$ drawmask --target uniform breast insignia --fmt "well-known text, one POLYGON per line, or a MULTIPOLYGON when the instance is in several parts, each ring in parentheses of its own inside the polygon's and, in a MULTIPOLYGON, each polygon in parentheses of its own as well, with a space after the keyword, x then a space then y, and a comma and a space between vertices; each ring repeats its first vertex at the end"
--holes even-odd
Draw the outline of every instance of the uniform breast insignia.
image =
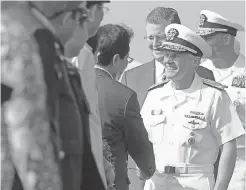
POLYGON ((159 83, 153 85, 147 90, 149 91, 153 90, 157 88, 161 88, 162 87, 170 81, 169 79, 165 79, 165 80, 159 83))
POLYGON ((204 121, 205 121, 205 117, 193 115, 185 115, 186 118, 190 118, 199 120, 204 121))
POLYGON ((197 111, 190 111, 190 114, 185 114, 184 116, 189 119, 191 119, 191 120, 187 122, 190 124, 195 125, 202 124, 199 122, 206 121, 204 114, 204 113, 197 111))
POLYGON ((242 88, 246 88, 246 75, 242 75, 244 74, 240 75, 233 77, 233 78, 231 86, 233 87, 242 88))
POLYGON ((228 88, 228 86, 222 84, 208 79, 203 79, 203 84, 204 84, 211 87, 215 88, 219 90, 225 90, 223 89, 228 88))
POLYGON ((189 124, 196 125, 200 124, 200 123, 194 120, 192 120, 188 122, 189 124))
POLYGON ((190 137, 188 140, 188 144, 191 145, 195 144, 195 138, 194 137, 190 137))
POLYGON ((190 111, 191 114, 198 115, 204 115, 204 113, 197 111, 190 111))
POLYGON ((163 110, 161 109, 154 109, 156 110, 151 110, 151 115, 162 115, 163 114, 163 110))

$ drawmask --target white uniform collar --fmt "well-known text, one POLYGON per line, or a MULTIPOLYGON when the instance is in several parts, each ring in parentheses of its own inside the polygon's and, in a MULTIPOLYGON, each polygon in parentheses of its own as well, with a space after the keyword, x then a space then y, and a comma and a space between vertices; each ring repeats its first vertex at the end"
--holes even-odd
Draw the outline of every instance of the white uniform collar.
POLYGON ((164 92, 162 93, 166 95, 164 96, 176 96, 174 95, 180 96, 178 95, 189 97, 194 99, 199 100, 201 95, 202 83, 203 85, 202 79, 196 72, 193 81, 191 85, 188 89, 181 90, 177 90, 172 87, 172 81, 171 81, 164 86, 164 92))
POLYGON ((107 73, 111 78, 112 79, 114 79, 110 72, 103 68, 97 65, 95 65, 94 68, 98 69, 107 73))

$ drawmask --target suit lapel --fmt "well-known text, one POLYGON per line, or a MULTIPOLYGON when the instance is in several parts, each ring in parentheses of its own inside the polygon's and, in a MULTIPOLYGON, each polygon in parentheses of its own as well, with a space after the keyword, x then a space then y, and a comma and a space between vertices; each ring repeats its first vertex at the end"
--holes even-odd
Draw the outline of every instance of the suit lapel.
POLYGON ((140 106, 141 108, 147 95, 147 91, 149 87, 153 85, 155 81, 155 61, 153 60, 151 61, 146 63, 142 65, 135 68, 129 70, 125 72, 125 76, 124 77, 123 75, 122 82, 132 89, 137 93, 140 106))

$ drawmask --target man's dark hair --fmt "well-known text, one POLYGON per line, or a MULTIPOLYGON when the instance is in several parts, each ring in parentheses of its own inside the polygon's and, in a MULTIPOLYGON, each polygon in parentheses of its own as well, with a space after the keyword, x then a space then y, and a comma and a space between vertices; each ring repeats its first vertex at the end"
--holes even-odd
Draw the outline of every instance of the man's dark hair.
POLYGON ((97 40, 97 35, 90 37, 87 41, 87 43, 92 49, 93 54, 95 54, 97 46, 98 41, 97 40))
POLYGON ((86 3, 86 7, 89 8, 90 8, 95 5, 102 5, 104 3, 110 3, 110 1, 87 1, 86 3))
POLYGON ((132 30, 128 27, 124 25, 108 24, 107 25, 101 26, 98 31, 96 35, 97 37, 97 46, 98 64, 104 66, 105 66, 109 65, 112 60, 114 55, 119 54, 120 58, 122 59, 129 53, 130 47, 129 45, 132 38, 134 34, 132 30))
POLYGON ((181 22, 178 13, 175 9, 171 8, 161 7, 156 7, 149 13, 147 17, 146 22, 153 24, 159 24, 160 21, 164 19, 172 24, 172 23, 181 24, 181 22))

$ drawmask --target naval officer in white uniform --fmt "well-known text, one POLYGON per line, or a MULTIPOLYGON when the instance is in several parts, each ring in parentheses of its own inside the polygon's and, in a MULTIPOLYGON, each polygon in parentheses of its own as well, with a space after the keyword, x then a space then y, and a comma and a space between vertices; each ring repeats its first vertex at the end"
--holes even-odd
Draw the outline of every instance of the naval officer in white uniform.
POLYGON ((165 74, 168 80, 155 85, 150 88, 141 112, 144 122, 149 134, 149 138, 153 144, 156 163, 156 171, 152 178, 146 181, 145 190, 226 190, 234 169, 236 158, 236 139, 245 133, 244 129, 229 97, 222 84, 198 77, 195 71, 200 62, 201 57, 208 57, 212 55, 211 47, 197 34, 186 27, 178 24, 172 24, 166 27, 165 32, 167 39, 162 45, 164 56, 164 63, 166 70, 165 74), (221 155, 219 163, 219 170, 216 184, 214 180, 213 166, 218 155, 219 149, 221 149, 221 155))
MULTIPOLYGON (((242 124, 245 129, 245 121, 246 83, 246 70, 245 57, 239 51, 235 49, 235 45, 240 46, 235 38, 239 31, 244 31, 244 27, 222 16, 217 13, 207 10, 202 10, 200 14, 200 21, 198 30, 198 34, 201 35, 212 48, 212 57, 203 62, 202 65, 207 68, 213 71, 214 75, 216 81, 229 87, 226 90, 231 99, 236 110, 238 114, 242 124)), ((235 169, 229 185, 228 190, 245 190, 245 177, 246 173, 245 156, 245 135, 244 135, 237 139, 237 159, 235 169)))

